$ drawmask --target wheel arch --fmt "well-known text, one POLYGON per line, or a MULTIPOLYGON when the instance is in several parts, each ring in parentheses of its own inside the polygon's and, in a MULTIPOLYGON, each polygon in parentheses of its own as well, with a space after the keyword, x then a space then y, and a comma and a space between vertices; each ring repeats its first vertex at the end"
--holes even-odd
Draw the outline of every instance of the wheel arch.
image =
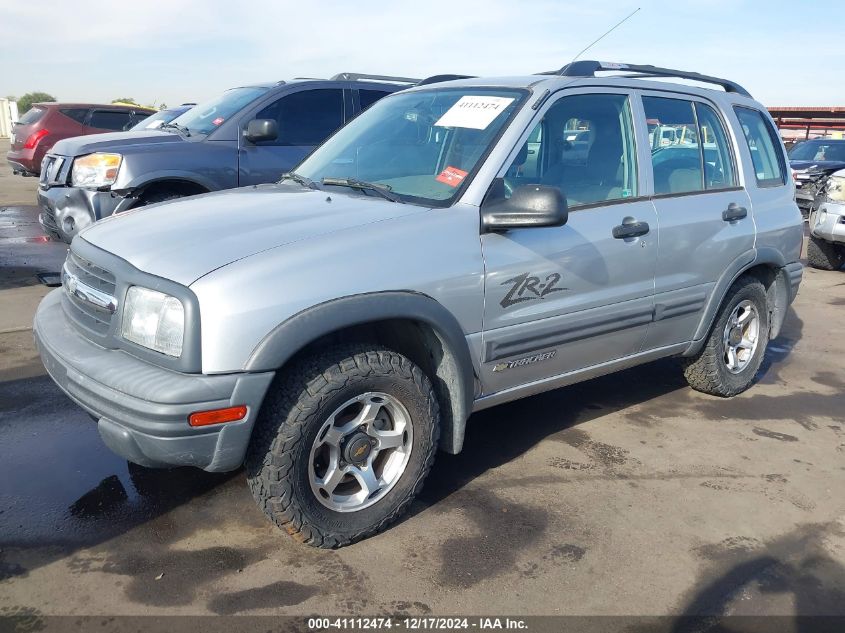
POLYGON ((141 201, 146 196, 154 192, 165 191, 174 191, 186 196, 207 193, 212 190, 205 184, 201 183, 194 179, 181 176, 164 176, 148 181, 133 188, 132 195, 136 200, 141 201))
POLYGON ((691 344, 681 356, 693 356, 699 352, 706 343, 707 337, 729 290, 740 276, 750 275, 759 279, 766 289, 770 320, 770 339, 776 338, 779 334, 789 306, 800 282, 802 268, 800 263, 787 263, 782 253, 776 249, 767 246, 745 253, 734 261, 726 270, 715 286, 691 344))
POLYGON ((407 291, 391 291, 349 296, 313 306, 287 319, 266 335, 253 351, 244 366, 245 371, 282 371, 290 361, 317 347, 343 341, 379 342, 406 356, 420 367, 433 383, 441 409, 440 449, 455 455, 462 449, 466 421, 471 412, 475 393, 476 373, 465 335, 456 318, 436 300, 424 294, 407 291))

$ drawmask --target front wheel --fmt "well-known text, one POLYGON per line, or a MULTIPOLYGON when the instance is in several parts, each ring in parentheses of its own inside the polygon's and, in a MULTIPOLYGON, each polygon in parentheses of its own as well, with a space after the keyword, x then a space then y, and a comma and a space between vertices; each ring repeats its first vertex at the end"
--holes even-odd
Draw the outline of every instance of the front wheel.
POLYGON ((742 276, 730 289, 722 305, 703 349, 694 357, 685 360, 684 373, 689 385, 698 391, 722 397, 731 397, 744 391, 751 385, 763 359, 769 336, 769 315, 765 286, 752 276, 742 276))
POLYGON ((433 463, 439 432, 439 410, 431 383, 422 371, 404 355, 376 346, 343 346, 305 357, 280 375, 263 404, 247 458, 248 483, 258 504, 274 523, 308 545, 326 548, 340 547, 377 533, 401 515, 418 492, 433 463))

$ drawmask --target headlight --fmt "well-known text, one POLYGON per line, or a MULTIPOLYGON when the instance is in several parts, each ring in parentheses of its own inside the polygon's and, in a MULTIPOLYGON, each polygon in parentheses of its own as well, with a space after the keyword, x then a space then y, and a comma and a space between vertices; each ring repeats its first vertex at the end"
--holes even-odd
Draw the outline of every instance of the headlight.
POLYGON ((83 187, 104 187, 113 184, 116 180, 122 161, 121 154, 95 153, 74 160, 72 170, 72 185, 83 187))
POLYGON ((839 176, 833 175, 828 178, 826 186, 826 195, 827 199, 833 202, 838 202, 840 203, 845 202, 845 176, 839 176))
POLYGON ((165 354, 176 357, 181 356, 184 333, 184 307, 178 299, 163 293, 133 285, 128 290, 122 316, 121 335, 124 339, 165 354))

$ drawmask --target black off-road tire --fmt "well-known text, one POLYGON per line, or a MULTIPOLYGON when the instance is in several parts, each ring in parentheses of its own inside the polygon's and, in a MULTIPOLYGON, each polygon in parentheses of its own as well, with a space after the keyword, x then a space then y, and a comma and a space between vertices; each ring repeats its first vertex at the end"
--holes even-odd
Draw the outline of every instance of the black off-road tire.
POLYGON ((403 355, 374 344, 337 346, 301 359, 281 372, 270 388, 261 409, 246 458, 248 484, 259 506, 275 524, 301 542, 320 548, 336 548, 350 544, 379 532, 399 517, 408 507, 420 489, 433 463, 440 433, 438 403, 430 380, 416 365, 403 355), (310 486, 309 458, 312 445, 325 420, 346 401, 368 391, 382 392, 396 397, 408 411, 413 428, 411 452, 406 468, 392 489, 377 502, 356 512, 336 512, 319 502, 310 486))
POLYGON ((808 241, 807 254, 808 262, 813 268, 830 271, 835 270, 839 270, 845 263, 845 250, 842 246, 835 244, 810 236, 808 241))
POLYGON ((704 347, 696 356, 683 359, 684 375, 689 385, 695 390, 712 395, 723 397, 732 397, 748 389, 753 382, 764 356, 769 336, 769 315, 766 290, 759 280, 751 276, 742 276, 734 284, 727 293, 704 347), (730 372, 725 361, 725 347, 723 336, 727 322, 735 307, 744 300, 751 300, 757 309, 760 320, 759 341, 753 356, 747 366, 740 372, 736 374, 730 372))

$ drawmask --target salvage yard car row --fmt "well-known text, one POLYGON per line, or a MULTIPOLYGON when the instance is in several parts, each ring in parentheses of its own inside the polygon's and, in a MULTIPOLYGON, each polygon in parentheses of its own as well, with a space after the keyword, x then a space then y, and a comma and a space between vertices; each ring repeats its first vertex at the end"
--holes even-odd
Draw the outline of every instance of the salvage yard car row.
POLYGON ((287 83, 237 89, 174 120, 171 131, 64 142, 45 162, 39 196, 52 234, 72 242, 62 273, 63 285, 42 300, 33 326, 41 357, 55 383, 96 419, 103 442, 131 462, 151 467, 182 465, 223 472, 245 466, 252 495, 271 521, 306 544, 339 547, 376 533, 402 515, 422 486, 437 451, 461 452, 467 418, 476 411, 664 357, 678 357, 688 383, 698 391, 729 398, 749 388, 801 284, 803 228, 784 147, 765 108, 734 81, 649 66, 580 61, 541 75, 411 82, 402 78, 335 77, 336 86, 287 83), (134 144, 164 156, 184 157, 187 174, 217 173, 213 188, 253 185, 121 212, 145 201, 139 184, 164 160, 142 167, 131 158, 134 144), (721 90, 605 74, 620 71, 707 83, 721 90), (312 96, 336 100, 339 111, 292 104, 312 96), (189 167, 191 152, 207 156, 209 168, 189 167), (307 124, 290 126, 295 114, 313 113, 307 124), (72 209, 93 212, 84 223, 72 209))

